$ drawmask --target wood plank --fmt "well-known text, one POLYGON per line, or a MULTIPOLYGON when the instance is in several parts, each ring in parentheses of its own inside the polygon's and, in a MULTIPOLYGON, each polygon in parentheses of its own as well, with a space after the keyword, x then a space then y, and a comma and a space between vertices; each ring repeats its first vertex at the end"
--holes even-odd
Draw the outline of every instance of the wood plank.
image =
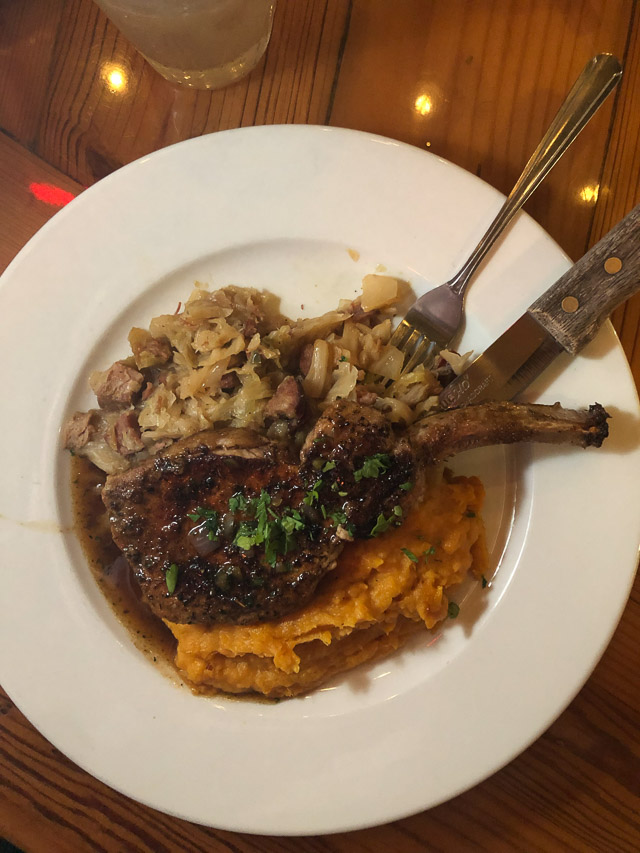
POLYGON ((0 129, 29 147, 34 143, 40 123, 42 107, 46 96, 49 72, 57 31, 62 13, 61 4, 56 0, 20 0, 19 3, 0 3, 0 129))
POLYGON ((68 200, 82 191, 82 187, 0 132, 0 197, 2 201, 0 208, 0 273, 4 269, 22 247, 51 216, 68 200))
POLYGON ((171 143, 213 131, 242 126, 269 123, 323 123, 327 112, 348 10, 348 0, 279 0, 271 41, 264 59, 249 77, 228 88, 214 92, 192 90, 167 83, 142 58, 90 0, 71 0, 64 8, 59 40, 71 49, 58 52, 52 70, 46 113, 37 147, 39 155, 80 182, 88 184, 132 160, 171 143), (109 83, 108 73, 115 68, 120 71, 125 84, 117 90, 109 83))
MULTIPOLYGON (((611 0, 607 4, 578 0, 511 0, 471 2, 464 0, 396 0, 392 3, 354 0, 350 27, 330 123, 375 132, 415 144, 460 165, 507 194, 579 72, 590 57, 603 51, 623 56, 633 3, 628 0, 611 0)), ((603 107, 526 207, 573 258, 584 254, 595 201, 591 188, 597 185, 611 118, 613 98, 603 107)))
MULTIPOLYGON (((599 192, 590 239, 592 245, 640 201, 640 92, 640 8, 636 6, 634 23, 625 60, 625 69, 619 97, 619 107, 616 111, 609 144, 599 184, 599 192)), ((630 364, 638 388, 640 388, 640 293, 614 312, 613 321, 630 364)))

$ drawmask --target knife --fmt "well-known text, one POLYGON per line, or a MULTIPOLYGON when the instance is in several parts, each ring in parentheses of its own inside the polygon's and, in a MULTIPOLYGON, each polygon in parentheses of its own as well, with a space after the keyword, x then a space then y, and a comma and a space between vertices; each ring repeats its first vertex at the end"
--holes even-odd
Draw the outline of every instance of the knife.
POLYGON ((531 383, 564 351, 574 356, 590 341, 613 310, 640 289, 640 203, 529 307, 525 313, 440 393, 439 402, 441 409, 455 408, 488 400, 510 400, 531 383))

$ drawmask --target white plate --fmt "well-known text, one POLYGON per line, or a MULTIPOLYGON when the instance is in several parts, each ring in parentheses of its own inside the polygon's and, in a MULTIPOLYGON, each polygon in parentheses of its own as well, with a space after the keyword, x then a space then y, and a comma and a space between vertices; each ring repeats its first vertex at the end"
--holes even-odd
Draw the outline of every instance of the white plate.
MULTIPOLYGON (((501 196, 480 180, 432 155, 387 139, 336 129, 291 126, 244 129, 197 138, 139 160, 86 191, 42 229, 6 271, 0 291, 0 372, 4 403, 0 498, 3 575, 0 608, 0 677, 14 701, 48 739, 90 773, 137 800, 192 821, 237 831, 280 834, 326 833, 381 823, 430 807, 479 782, 516 755, 544 730, 576 694, 604 650, 627 599, 637 557, 640 453, 637 446, 638 401, 626 361, 609 326, 577 361, 564 360, 531 391, 544 400, 579 406, 599 400, 614 414, 610 439, 601 450, 552 449, 494 450, 467 456, 465 467, 481 470, 489 486, 489 512, 494 558, 502 561, 491 589, 468 588, 459 619, 387 660, 359 671, 305 698, 270 705, 195 697, 166 678, 139 653, 100 596, 69 527, 68 458, 59 448, 59 427, 69 411, 89 404, 86 373, 126 353, 126 331, 183 301, 196 277, 216 287, 231 282, 270 288, 282 295, 285 312, 319 312, 358 290, 360 277, 380 263, 411 281, 418 290, 447 279, 468 253, 501 203, 501 196), (361 252, 355 263, 346 249, 361 252)), ((470 290, 465 344, 480 351, 567 267, 567 259, 542 229, 523 214, 470 290)))

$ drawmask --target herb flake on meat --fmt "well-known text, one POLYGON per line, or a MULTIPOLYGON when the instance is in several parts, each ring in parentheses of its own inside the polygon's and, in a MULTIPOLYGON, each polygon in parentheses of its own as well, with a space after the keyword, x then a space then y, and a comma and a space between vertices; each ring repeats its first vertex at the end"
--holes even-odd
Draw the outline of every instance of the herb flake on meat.
POLYGON ((217 540, 219 536, 219 515, 217 511, 200 506, 193 513, 189 513, 188 517, 195 522, 201 521, 207 532, 207 537, 210 541, 217 540))
POLYGON ((387 519, 382 512, 378 516, 375 524, 371 531, 371 536, 375 537, 382 534, 387 531, 392 524, 393 519, 391 518, 387 519))
POLYGON ((245 511, 247 508, 248 502, 242 493, 238 491, 232 495, 228 502, 228 507, 230 512, 245 511))
POLYGON ((366 457, 362 465, 359 469, 354 470, 354 481, 359 482, 364 478, 376 478, 381 474, 387 471, 391 464, 391 458, 388 454, 378 453, 372 456, 366 457))
POLYGON ((173 562, 166 571, 165 574, 165 580, 168 592, 171 596, 175 591, 176 587, 178 578, 178 566, 173 562))
POLYGON ((319 500, 319 489, 322 487, 323 483, 322 479, 320 477, 312 487, 307 493, 307 494, 303 499, 303 503, 309 506, 313 506, 313 504, 319 500))

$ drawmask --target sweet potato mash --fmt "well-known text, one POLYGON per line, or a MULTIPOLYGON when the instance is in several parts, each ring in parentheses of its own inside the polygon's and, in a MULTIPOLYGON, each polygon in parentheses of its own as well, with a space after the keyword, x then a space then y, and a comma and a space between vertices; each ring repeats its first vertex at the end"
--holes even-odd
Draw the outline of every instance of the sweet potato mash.
POLYGON ((458 611, 453 603, 449 608, 448 590, 462 581, 470 570, 479 578, 488 567, 483 526, 479 514, 485 492, 477 478, 452 477, 447 471, 424 486, 425 493, 400 528, 394 528, 375 538, 349 544, 342 553, 336 569, 323 579, 311 604, 290 616, 272 622, 246 626, 208 626, 166 623, 177 639, 176 665, 191 685, 203 691, 214 689, 231 693, 256 692, 271 698, 292 696, 320 685, 333 675, 397 649, 415 630, 430 628, 458 611))

